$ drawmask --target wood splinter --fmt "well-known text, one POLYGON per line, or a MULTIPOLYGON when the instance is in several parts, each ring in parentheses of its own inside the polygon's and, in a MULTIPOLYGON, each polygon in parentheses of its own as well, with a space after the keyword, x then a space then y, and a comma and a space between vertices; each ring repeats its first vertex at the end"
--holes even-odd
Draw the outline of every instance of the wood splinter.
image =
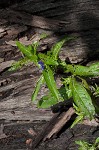
POLYGON ((34 150, 39 144, 42 140, 44 141, 51 138, 51 137, 59 132, 66 123, 67 122, 69 121, 71 117, 75 114, 75 109, 74 111, 73 107, 71 107, 67 110, 69 111, 58 113, 57 112, 47 124, 43 130, 41 132, 36 138, 34 142, 33 141, 31 149, 34 150))
POLYGON ((70 120, 71 116, 75 113, 75 111, 72 107, 70 108, 69 109, 67 112, 63 112, 59 118, 58 122, 54 125, 51 131, 45 136, 44 141, 51 138, 53 135, 58 133, 66 123, 70 120))

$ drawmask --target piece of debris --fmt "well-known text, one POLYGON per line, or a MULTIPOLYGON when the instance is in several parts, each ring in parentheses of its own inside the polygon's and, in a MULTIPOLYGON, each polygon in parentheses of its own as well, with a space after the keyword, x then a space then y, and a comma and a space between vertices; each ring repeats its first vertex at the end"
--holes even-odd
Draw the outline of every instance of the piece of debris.
POLYGON ((34 137, 34 136, 38 134, 31 128, 28 130, 28 133, 34 137))
POLYGON ((67 122, 69 121, 72 116, 73 115, 75 114, 75 110, 72 108, 74 107, 70 107, 67 112, 63 112, 55 113, 55 114, 47 124, 41 132, 41 133, 37 135, 37 138, 36 136, 34 143, 33 141, 32 150, 34 150, 34 148, 36 148, 43 139, 44 141, 51 138, 52 136, 56 134, 57 135, 58 133, 66 123, 67 122))

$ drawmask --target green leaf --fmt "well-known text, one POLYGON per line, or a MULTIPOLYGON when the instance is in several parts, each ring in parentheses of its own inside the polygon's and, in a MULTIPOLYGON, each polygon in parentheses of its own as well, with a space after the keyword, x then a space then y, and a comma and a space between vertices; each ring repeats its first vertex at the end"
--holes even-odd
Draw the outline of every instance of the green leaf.
POLYGON ((65 42, 70 40, 74 38, 71 37, 65 37, 65 38, 58 42, 52 47, 51 52, 50 52, 52 57, 53 57, 54 60, 57 60, 58 58, 58 57, 60 50, 65 42))
POLYGON ((53 96, 52 95, 50 92, 47 96, 43 96, 39 102, 38 103, 38 107, 41 108, 50 108, 51 106, 56 104, 57 103, 57 99, 53 96))
POLYGON ((17 40, 16 44, 19 49, 28 59, 33 60, 33 55, 31 51, 30 52, 31 47, 29 45, 29 48, 25 46, 18 41, 17 40))
MULTIPOLYGON (((54 105, 57 104, 57 99, 55 98, 51 92, 49 92, 48 95, 42 97, 38 103, 38 107, 41 108, 49 108, 54 105)), ((59 92, 62 98, 65 100, 67 99, 67 96, 66 92, 65 87, 60 87, 60 89, 58 89, 59 92)), ((63 101, 63 100, 62 99, 62 101, 63 101)))
POLYGON ((70 82, 71 84, 71 76, 67 78, 63 78, 64 82, 63 80, 63 84, 65 85, 66 94, 69 100, 72 96, 72 90, 70 82))
POLYGON ((55 59, 57 59, 58 56, 61 48, 65 42, 67 40, 65 39, 62 40, 58 42, 52 47, 51 51, 52 53, 52 57, 55 59))
POLYGON ((76 141, 74 142, 80 146, 79 149, 80 150, 96 150, 94 149, 90 149, 92 145, 87 142, 79 140, 80 141, 76 141))
POLYGON ((43 61, 44 63, 44 64, 48 65, 57 66, 58 64, 58 62, 51 57, 45 54, 41 53, 38 54, 39 59, 43 61))
POLYGON ((98 144, 99 146, 99 136, 95 141, 95 145, 97 145, 98 144))
POLYGON ((39 43, 38 42, 34 42, 32 45, 32 51, 33 55, 37 55, 37 49, 39 45, 39 43))
POLYGON ((23 65, 25 65, 29 63, 30 61, 26 58, 24 58, 20 60, 14 63, 13 62, 11 67, 10 67, 8 71, 15 71, 23 67, 23 65))
POLYGON ((93 86, 94 90, 93 96, 94 95, 96 96, 94 97, 99 97, 99 86, 95 85, 95 89, 93 86))
POLYGON ((57 88, 54 77, 54 74, 49 66, 46 65, 45 69, 43 71, 43 75, 46 83, 50 91, 57 100, 58 101, 63 100, 63 99, 60 94, 57 88))
MULTIPOLYGON (((38 103, 38 107, 41 108, 48 108, 56 104, 57 104, 57 100, 50 91, 48 94, 48 95, 42 97, 40 101, 38 103)), ((64 100, 67 100, 67 96, 66 92, 65 87, 60 87, 60 89, 58 89, 58 90, 60 94, 64 100)))
POLYGON ((71 128, 72 128, 81 121, 83 120, 83 115, 79 115, 79 117, 78 115, 73 123, 72 122, 71 128))
POLYGON ((66 72, 70 72, 75 75, 84 76, 86 77, 99 76, 99 70, 98 66, 99 68, 98 64, 93 66, 88 67, 89 66, 75 65, 66 65, 66 70, 67 68, 66 72), (95 67, 96 68, 94 69, 92 68, 94 68, 95 67))
POLYGON ((83 85, 75 80, 75 78, 72 78, 71 82, 72 80, 72 91, 74 103, 77 105, 80 111, 83 115, 84 117, 88 117, 88 118, 92 119, 95 113, 95 109, 92 103, 91 97, 90 96, 87 91, 83 86, 83 85))
POLYGON ((42 74, 37 82, 34 92, 32 93, 32 97, 31 98, 34 103, 35 99, 36 101, 37 95, 40 89, 42 84, 43 84, 44 80, 44 78, 42 74))
POLYGON ((99 76, 99 62, 95 62, 97 63, 94 63, 89 66, 89 71, 91 75, 92 73, 92 76, 99 76))
POLYGON ((88 90, 90 90, 89 86, 86 80, 82 78, 80 78, 82 81, 82 85, 88 90))
POLYGON ((64 86, 61 86, 59 90, 58 88, 58 90, 63 99, 65 100, 69 99, 68 96, 66 89, 64 86))
POLYGON ((47 37, 48 35, 46 33, 42 33, 40 36, 40 39, 43 39, 47 37))

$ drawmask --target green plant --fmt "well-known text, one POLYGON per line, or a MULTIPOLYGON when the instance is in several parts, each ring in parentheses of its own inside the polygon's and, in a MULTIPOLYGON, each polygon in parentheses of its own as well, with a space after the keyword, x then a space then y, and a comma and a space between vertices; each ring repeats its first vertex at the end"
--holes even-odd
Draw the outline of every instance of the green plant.
POLYGON ((68 64, 64 61, 60 60, 59 55, 60 50, 64 43, 72 39, 71 37, 66 37, 54 45, 51 49, 51 50, 46 53, 41 53, 37 52, 37 49, 39 45, 39 42, 36 42, 31 45, 27 46, 25 46, 19 42, 17 40, 16 44, 19 49, 22 53, 23 55, 23 59, 19 60, 18 62, 14 63, 10 69, 10 71, 15 70, 30 62, 32 62, 41 69, 42 72, 40 77, 37 82, 35 89, 33 92, 32 97, 32 102, 36 101, 38 93, 42 85, 46 83, 47 86, 49 90, 49 93, 41 98, 42 99, 37 102, 37 106, 40 108, 47 108, 62 101, 72 98, 73 100, 73 106, 75 109, 77 115, 78 115, 74 123, 72 124, 74 125, 85 118, 93 119, 95 114, 99 112, 99 106, 96 106, 93 101, 92 96, 97 96, 97 90, 99 93, 99 88, 94 88, 94 92, 91 92, 90 87, 90 86, 87 82, 86 78, 91 77, 99 76, 99 62, 93 64, 89 66, 76 65, 72 64, 68 64), (63 86, 59 89, 58 89, 54 78, 57 68, 61 68, 66 76, 65 78, 62 78, 62 82, 63 86), (67 74, 69 73, 70 75, 67 74))
POLYGON ((79 145, 79 149, 77 150, 98 150, 99 148, 99 137, 98 137, 93 144, 90 144, 87 142, 79 140, 81 141, 75 141, 75 143, 79 145))

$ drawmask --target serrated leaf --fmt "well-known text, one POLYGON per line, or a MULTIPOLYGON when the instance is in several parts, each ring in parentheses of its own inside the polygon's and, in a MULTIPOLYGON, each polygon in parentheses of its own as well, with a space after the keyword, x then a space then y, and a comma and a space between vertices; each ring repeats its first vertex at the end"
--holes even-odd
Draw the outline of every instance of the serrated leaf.
POLYGON ((63 78, 64 82, 63 80, 63 84, 65 85, 66 94, 69 100, 72 96, 72 90, 70 82, 71 84, 71 76, 67 78, 63 78))
POLYGON ((37 96, 38 93, 40 89, 42 84, 43 84, 44 80, 44 78, 42 74, 36 84, 36 86, 33 93, 32 94, 31 100, 34 102, 36 100, 37 96))
POLYGON ((39 59, 43 61, 44 63, 44 64, 48 65, 57 66, 58 64, 58 62, 51 57, 45 54, 39 53, 38 55, 39 59))
POLYGON ((16 44, 19 49, 28 59, 33 60, 33 55, 31 51, 30 50, 31 47, 29 47, 29 48, 25 46, 18 41, 17 40, 16 44))
POLYGON ((33 55, 36 55, 38 46, 39 46, 39 42, 34 42, 32 45, 32 51, 33 55))
POLYGON ((46 65, 46 67, 43 71, 43 73, 44 79, 50 91, 57 100, 58 101, 63 100, 63 99, 60 94, 57 88, 54 77, 54 74, 50 67, 46 65))
POLYGON ((30 61, 26 58, 24 58, 20 60, 12 64, 12 65, 9 69, 8 71, 15 71, 23 67, 23 65, 25 65, 29 63, 30 61))
POLYGON ((43 39, 47 37, 48 35, 46 33, 42 33, 40 36, 40 39, 43 39))
MULTIPOLYGON (((41 108, 48 108, 56 104, 57 104, 57 100, 50 91, 48 94, 48 95, 42 97, 40 101, 38 103, 38 107, 41 108)), ((60 94, 64 100, 68 100, 67 99, 66 91, 64 87, 60 87, 60 89, 58 89, 58 90, 60 94)), ((61 98, 60 101, 61 103, 61 98)))
POLYGON ((53 46, 51 50, 52 53, 52 57, 56 60, 59 54, 60 50, 64 43, 65 43, 66 39, 64 39, 58 42, 53 46))
POLYGON ((95 113, 95 109, 92 103, 91 97, 90 96, 87 91, 83 86, 82 84, 78 82, 73 78, 72 79, 72 91, 74 103, 77 105, 81 113, 82 113, 84 117, 88 117, 88 118, 92 119, 95 113))
POLYGON ((97 146, 98 145, 99 147, 99 137, 95 140, 95 144, 93 145, 97 146))
POLYGON ((95 62, 97 63, 94 63, 89 66, 89 71, 91 75, 92 73, 92 76, 99 76, 99 62, 95 62))
POLYGON ((88 90, 90 90, 89 86, 86 80, 82 78, 80 78, 82 81, 82 85, 88 90))
POLYGON ((84 66, 80 65, 68 65, 66 66, 67 70, 66 72, 70 72, 75 75, 83 76, 87 77, 98 76, 99 74, 98 64, 97 66, 94 70, 93 67, 84 66), (97 69, 96 70, 96 68, 97 68, 97 69))
POLYGON ((64 43, 72 39, 74 39, 74 37, 65 37, 65 38, 55 44, 51 49, 51 55, 55 61, 56 59, 57 61, 59 53, 64 43))
POLYGON ((96 150, 94 149, 90 149, 91 144, 90 144, 87 142, 79 140, 80 141, 76 141, 74 142, 80 146, 79 149, 80 150, 96 150))
POLYGON ((71 128, 72 128, 81 121, 83 120, 83 115, 79 115, 79 117, 78 115, 73 123, 72 122, 71 128))
POLYGON ((66 89, 63 85, 62 88, 61 86, 59 90, 58 88, 58 90, 63 99, 65 100, 69 99, 67 93, 66 89))
POLYGON ((99 97, 99 86, 96 85, 95 89, 94 87, 94 91, 93 95, 96 95, 94 96, 99 97))
POLYGON ((99 62, 95 62, 97 63, 93 63, 88 67, 95 70, 98 70, 99 72, 99 62))
POLYGON ((50 108, 51 106, 56 104, 57 103, 57 99, 53 96, 51 95, 53 94, 48 94, 50 95, 44 96, 42 97, 40 101, 39 101, 37 106, 40 108, 50 108))

